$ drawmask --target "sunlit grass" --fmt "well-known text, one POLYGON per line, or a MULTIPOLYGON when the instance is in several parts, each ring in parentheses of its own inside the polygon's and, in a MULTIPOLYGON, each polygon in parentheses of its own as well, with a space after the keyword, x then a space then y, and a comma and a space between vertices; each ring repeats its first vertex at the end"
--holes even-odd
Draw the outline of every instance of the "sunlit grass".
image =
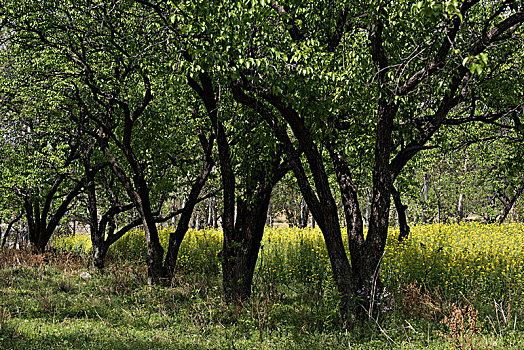
MULTIPOLYGON (((170 287, 147 286, 145 260, 146 248, 144 234, 139 230, 131 231, 111 248, 105 273, 93 272, 89 267, 89 236, 56 237, 53 242, 54 249, 45 254, 33 254, 28 250, 4 249, 0 258, 0 348, 118 348, 341 348, 404 348, 523 348, 524 305, 523 300, 524 224, 489 225, 470 223, 458 225, 414 225, 410 238, 400 244, 397 240, 398 232, 391 228, 380 272, 389 293, 392 308, 349 332, 341 328, 338 299, 322 234, 318 229, 266 228, 255 274, 253 296, 238 306, 226 305, 221 297, 219 252, 222 244, 222 231, 211 229, 189 232, 180 250, 176 277, 170 287), (84 272, 90 272, 92 277, 84 277, 84 272)), ((170 230, 160 230, 161 243, 166 247, 170 230)))

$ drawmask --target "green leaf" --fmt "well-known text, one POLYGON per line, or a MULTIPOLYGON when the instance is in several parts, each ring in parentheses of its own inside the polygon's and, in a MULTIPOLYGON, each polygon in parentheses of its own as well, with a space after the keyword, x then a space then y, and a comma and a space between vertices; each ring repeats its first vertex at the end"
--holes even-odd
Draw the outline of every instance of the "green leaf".
POLYGON ((478 56, 480 56, 480 58, 484 65, 487 65, 488 61, 488 57, 487 53, 482 53, 478 56))

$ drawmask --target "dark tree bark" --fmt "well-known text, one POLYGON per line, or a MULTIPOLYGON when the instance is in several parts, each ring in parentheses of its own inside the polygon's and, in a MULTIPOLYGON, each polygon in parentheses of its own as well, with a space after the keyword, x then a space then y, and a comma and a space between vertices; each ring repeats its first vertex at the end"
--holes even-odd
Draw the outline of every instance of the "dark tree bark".
POLYGON ((97 195, 95 178, 96 170, 91 167, 87 158, 84 161, 86 176, 86 189, 88 200, 89 223, 92 246, 92 267, 101 271, 105 266, 105 257, 110 246, 120 238, 134 226, 128 225, 122 229, 115 233, 116 227, 115 220, 115 216, 119 214, 134 208, 134 204, 120 204, 118 199, 109 187, 102 170, 103 185, 112 195, 111 199, 112 203, 111 207, 103 214, 99 220, 98 202, 97 195))
MULTIPOLYGON (((144 31, 142 27, 152 23, 149 11, 137 6, 131 7, 117 3, 84 8, 66 23, 58 20, 72 15, 67 7, 55 6, 45 21, 31 26, 15 16, 9 23, 15 31, 33 38, 31 50, 40 46, 51 49, 64 60, 72 72, 52 72, 61 79, 73 76, 78 77, 67 81, 70 87, 60 91, 79 105, 73 107, 68 104, 60 107, 92 137, 96 139, 105 156, 111 170, 122 184, 141 220, 147 243, 148 283, 160 283, 163 273, 163 249, 159 241, 156 216, 153 212, 148 181, 148 162, 144 160, 133 146, 134 131, 137 121, 141 118, 153 99, 150 77, 161 62, 156 61, 155 67, 149 64, 155 54, 165 54, 165 33, 160 29, 153 31, 144 31), (126 27, 121 20, 121 15, 132 11, 136 22, 126 27), (100 47, 103 47, 107 63, 101 63, 99 59, 100 47), (134 38, 130 40, 115 40, 115 38, 134 38), (55 33, 70 33, 64 36, 55 33)), ((38 205, 26 204, 30 231, 39 232, 43 226, 35 213, 46 212, 45 207, 41 210, 38 205)), ((41 237, 49 236, 46 231, 41 237)), ((97 241, 97 247, 103 246, 97 241)))
POLYGON ((399 232, 398 241, 401 242, 408 237, 410 232, 410 228, 407 220, 406 213, 407 205, 402 204, 400 192, 394 187, 392 187, 392 195, 395 207, 397 212, 399 228, 399 232))
MULTIPOLYGON (((179 248, 187 231, 196 204, 202 200, 199 196, 214 166, 212 155, 214 135, 208 139, 202 134, 198 135, 204 150, 205 158, 203 168, 193 184, 189 197, 185 200, 182 208, 173 212, 165 218, 160 217, 160 210, 154 212, 150 199, 149 186, 146 180, 145 167, 135 154, 131 144, 131 134, 136 120, 141 114, 151 100, 149 79, 146 75, 142 75, 146 89, 145 97, 140 105, 131 114, 130 109, 123 101, 119 102, 123 107, 124 117, 124 133, 122 137, 122 142, 117 143, 131 169, 131 175, 126 174, 109 147, 106 135, 98 140, 103 146, 103 150, 108 157, 108 164, 113 173, 122 184, 127 194, 132 201, 132 205, 120 205, 117 200, 113 199, 113 206, 103 217, 100 227, 92 226, 93 232, 97 232, 93 243, 95 256, 93 263, 97 266, 103 266, 102 262, 109 247, 112 244, 133 227, 142 225, 146 237, 147 247, 148 284, 169 284, 173 275, 179 248), (164 250, 160 243, 157 223, 166 221, 175 217, 177 215, 181 215, 176 226, 176 230, 171 233, 165 262, 164 260, 164 250), (135 208, 138 213, 140 220, 135 220, 116 232, 114 225, 114 216, 131 208, 135 208), (103 239, 107 229, 109 229, 107 240, 103 239)), ((96 195, 92 186, 88 192, 92 209, 91 220, 96 219, 96 195)), ((114 132, 107 126, 103 126, 107 136, 114 132)), ((116 139, 115 134, 111 138, 116 139)))
POLYGON ((124 115, 124 123, 122 141, 117 143, 118 147, 125 157, 131 169, 131 176, 124 171, 108 144, 108 137, 118 140, 115 134, 114 136, 115 131, 105 124, 103 126, 105 134, 100 140, 104 152, 108 158, 109 167, 122 184, 138 213, 141 220, 147 243, 147 252, 146 261, 148 268, 148 284, 160 284, 163 274, 163 259, 164 251, 161 245, 150 199, 150 191, 145 172, 144 165, 135 154, 131 142, 132 134, 135 123, 138 117, 142 114, 146 107, 152 99, 149 79, 146 74, 141 74, 144 81, 145 91, 143 99, 132 113, 130 107, 124 101, 120 101, 121 109, 124 115))
POLYGON ((69 205, 80 192, 83 187, 83 181, 79 182, 70 190, 57 208, 51 213, 53 203, 57 194, 59 188, 65 179, 65 175, 58 176, 45 197, 42 206, 38 197, 24 197, 24 208, 29 234, 29 241, 38 253, 43 253, 51 237, 61 220, 69 209, 69 205))
POLYGON ((0 237, 2 237, 1 247, 5 247, 6 245, 7 240, 12 229, 14 224, 23 217, 23 213, 21 213, 18 215, 10 221, 9 222, 7 227, 3 234, 0 234, 0 237))
MULTIPOLYGON (((435 104, 434 114, 413 122, 419 133, 400 143, 403 147, 393 146, 393 132, 399 108, 396 97, 409 94, 430 76, 440 74, 463 22, 460 16, 452 16, 433 58, 419 70, 399 83, 390 82, 386 73, 391 69, 384 45, 383 30, 388 18, 385 9, 380 7, 368 32, 371 53, 376 72, 373 78, 378 88, 376 118, 374 160, 372 175, 372 187, 368 233, 365 240, 362 233, 362 220, 356 188, 352 182, 347 161, 338 153, 336 145, 329 149, 342 196, 350 244, 351 266, 346 256, 342 243, 338 213, 318 145, 323 141, 314 140, 299 111, 284 101, 286 94, 274 95, 249 83, 247 78, 233 84, 233 93, 236 100, 258 112, 273 130, 278 139, 286 148, 286 152, 303 196, 323 233, 337 287, 341 296, 340 311, 351 324, 364 308, 368 314, 373 313, 374 306, 382 291, 379 270, 386 242, 393 183, 408 161, 421 150, 439 128, 451 110, 468 96, 470 73, 467 67, 460 65, 450 73, 448 89, 442 98, 435 104), (299 144, 299 149, 295 148, 288 135, 287 130, 273 113, 275 109, 290 128, 299 144), (313 181, 307 177, 298 154, 299 150, 304 153, 313 181)), ((521 24, 524 15, 518 13, 493 28, 472 47, 471 53, 480 54, 504 32, 521 24)), ((464 14, 479 1, 469 1, 462 4, 461 13, 464 14)), ((335 140, 337 128, 328 126, 327 130, 336 130, 331 135, 335 140)))
POLYGON ((92 261, 92 266, 99 270, 103 269, 105 261, 105 256, 107 251, 105 248, 105 230, 100 230, 100 226, 98 224, 98 213, 95 182, 95 174, 89 163, 90 151, 83 159, 86 178, 86 189, 88 200, 89 223, 93 254, 92 261))
POLYGON ((222 218, 223 239, 222 260, 224 298, 228 302, 234 302, 248 298, 251 294, 253 275, 265 226, 272 189, 288 170, 286 166, 280 164, 282 156, 279 151, 272 155, 266 163, 254 164, 250 174, 245 176, 250 176, 252 185, 242 189, 243 193, 242 198, 235 199, 237 195, 236 178, 232 165, 232 159, 229 142, 226 135, 224 126, 218 117, 219 110, 218 101, 211 78, 207 73, 200 73, 199 82, 189 77, 189 84, 202 100, 216 135, 223 188, 223 196, 224 210, 222 218), (270 169, 269 174, 266 169, 270 169))
MULTIPOLYGON (((299 111, 293 109, 286 99, 286 92, 276 96, 269 94, 271 87, 250 86, 247 75, 233 85, 233 91, 236 100, 258 112, 273 130, 278 139, 286 149, 286 154, 299 184, 300 190, 324 236, 336 284, 341 296, 341 312, 351 318, 362 305, 370 311, 380 289, 378 273, 387 235, 392 186, 396 178, 410 159, 421 150, 439 128, 452 109, 468 96, 471 75, 469 68, 460 63, 459 57, 450 57, 454 43, 462 28, 462 22, 470 8, 478 4, 480 0, 469 0, 460 3, 460 15, 451 16, 434 42, 424 47, 425 53, 416 57, 401 57, 402 62, 411 62, 402 69, 395 70, 399 60, 395 52, 395 64, 389 65, 386 48, 390 48, 383 33, 388 20, 387 3, 379 3, 377 12, 365 17, 371 19, 365 31, 369 36, 370 51, 375 68, 370 79, 378 89, 376 108, 373 114, 376 119, 374 159, 368 236, 364 239, 360 229, 362 221, 355 189, 346 161, 337 151, 336 146, 331 152, 331 160, 335 165, 338 183, 342 193, 350 241, 351 265, 348 260, 342 243, 338 213, 319 148, 324 141, 313 139, 299 111), (398 112, 398 97, 407 96, 432 79, 446 78, 446 90, 429 109, 433 114, 410 120, 405 126, 417 132, 394 146, 392 132, 398 112), (288 130, 273 113, 274 109, 291 129, 300 147, 295 148, 288 135, 288 130), (312 176, 312 184, 303 167, 299 152, 303 152, 312 176), (353 302, 360 297, 367 299, 363 305, 353 302), (414 72, 407 66, 418 66, 418 70, 414 72), (387 77, 388 72, 392 72, 395 79, 387 77), (411 65, 412 60, 418 61, 411 65)), ((492 43, 504 40, 507 33, 511 34, 523 23, 524 13, 519 11, 498 23, 491 23, 496 16, 485 21, 464 54, 474 57, 485 51, 492 43)), ((234 176, 230 166, 230 155, 227 143, 217 134, 221 166, 225 192, 224 237, 234 237, 234 176)), ((272 6, 282 18, 281 25, 285 27, 292 41, 299 42, 318 33, 301 32, 311 30, 305 23, 302 29, 293 14, 275 2, 272 6)), ((325 43, 329 52, 334 53, 347 27, 348 12, 344 9, 338 17, 336 25, 326 39, 323 32, 318 38, 325 43)), ((208 92, 207 97, 200 94, 213 121, 218 119, 212 117, 213 96, 208 92)), ((201 79, 203 90, 213 91, 205 88, 206 83, 201 79)), ((219 123, 213 122, 217 130, 221 127, 219 123)), ((297 91, 289 94, 296 96, 297 91)), ((428 103, 419 101, 413 103, 428 103)))
POLYGON ((504 193, 499 193, 499 194, 498 198, 502 201, 503 205, 503 210, 501 215, 497 218, 497 222, 500 224, 504 222, 518 199, 522 194, 524 190, 524 182, 521 182, 519 186, 515 191, 512 197, 511 198, 507 197, 504 193))
POLYGON ((278 97, 265 94, 265 100, 275 107, 291 127, 295 136, 299 142, 300 148, 306 157, 311 169, 316 191, 313 190, 299 157, 300 153, 294 147, 287 133, 286 129, 277 119, 269 107, 255 98, 247 94, 238 86, 233 86, 233 95, 237 101, 259 113, 266 122, 272 127, 278 140, 283 143, 289 161, 304 199, 308 205, 316 222, 322 231, 326 245, 337 288, 341 296, 340 309, 345 315, 349 309, 353 309, 355 299, 351 299, 354 276, 352 275, 349 262, 342 241, 340 225, 338 219, 338 210, 330 188, 328 179, 321 156, 318 150, 302 120, 293 109, 284 106, 278 97))
POLYGON ((215 164, 215 162, 212 156, 212 152, 214 141, 214 135, 208 140, 202 135, 200 135, 201 142, 205 155, 205 160, 201 171, 194 183, 182 210, 182 212, 175 231, 170 234, 168 250, 163 267, 163 277, 168 284, 171 281, 174 273, 179 250, 185 236, 189 228, 189 223, 195 207, 199 200, 199 196, 215 164))
MULTIPOLYGON (((224 237, 223 257, 225 270, 224 275, 224 293, 226 300, 233 301, 250 295, 252 277, 248 276, 250 270, 254 269, 260 245, 259 241, 262 236, 269 203, 269 197, 273 186, 278 180, 273 178, 263 183, 258 183, 256 189, 252 194, 254 197, 251 201, 244 203, 240 200, 237 204, 237 222, 235 222, 235 200, 236 194, 235 175, 233 170, 230 147, 223 124, 218 118, 219 108, 219 98, 215 94, 213 83, 208 73, 202 71, 196 80, 188 76, 189 85, 198 94, 204 105, 216 136, 223 190, 223 206, 222 225, 224 237), (254 213, 263 217, 262 221, 242 217, 254 213), (242 281, 239 285, 237 277, 244 273, 248 275, 242 277, 242 281), (240 266, 244 263, 248 263, 247 267, 240 266), (240 251, 242 256, 237 255, 240 251)), ((160 5, 147 1, 139 0, 141 4, 152 9, 173 32, 177 33, 178 29, 170 24, 169 18, 160 5)), ((192 57, 185 51, 182 56, 191 63, 192 57)), ((272 174, 278 178, 282 176, 279 169, 279 174, 272 174)), ((274 158, 280 160, 280 154, 274 158)), ((283 174, 288 170, 282 170, 283 174)))
POLYGON ((246 299, 250 297, 253 277, 263 236, 272 187, 275 185, 270 183, 266 185, 262 184, 257 191, 253 199, 248 202, 241 199, 237 200, 237 216, 234 228, 230 231, 228 236, 224 236, 224 241, 222 253, 223 261, 222 265, 224 296, 226 301, 233 302, 246 299))

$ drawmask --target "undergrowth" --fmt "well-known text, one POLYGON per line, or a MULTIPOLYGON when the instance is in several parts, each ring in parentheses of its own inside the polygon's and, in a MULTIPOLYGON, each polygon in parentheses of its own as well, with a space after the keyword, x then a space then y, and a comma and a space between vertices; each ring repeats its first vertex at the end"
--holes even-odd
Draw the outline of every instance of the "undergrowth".
MULTIPOLYGON (((462 242, 464 250, 455 250, 449 238, 420 241, 416 234, 406 243, 389 247, 386 253, 382 278, 389 296, 388 307, 350 329, 345 329, 338 312, 338 296, 331 280, 329 266, 324 265, 324 250, 317 242, 315 232, 301 230, 295 240, 273 231, 265 239, 254 280, 252 298, 234 306, 222 302, 220 267, 218 255, 219 240, 212 231, 206 231, 204 236, 191 237, 182 251, 176 276, 169 287, 147 287, 146 269, 140 252, 132 250, 125 239, 110 252, 104 273, 90 270, 90 258, 88 249, 60 249, 56 245, 46 254, 33 254, 27 250, 2 249, 0 256, 0 349, 43 349, 48 348, 71 349, 146 349, 155 348, 178 349, 269 349, 292 348, 325 349, 426 348, 443 349, 524 349, 523 314, 521 291, 515 283, 520 281, 520 265, 506 262, 501 257, 484 269, 486 276, 473 273, 475 257, 470 246, 462 242), (459 256, 470 262, 464 276, 459 276, 459 267, 466 263, 459 256), (484 281, 498 280, 488 289, 484 281), (450 282, 446 283, 445 268, 448 268, 450 282)), ((521 259, 516 248, 510 257, 521 259)))

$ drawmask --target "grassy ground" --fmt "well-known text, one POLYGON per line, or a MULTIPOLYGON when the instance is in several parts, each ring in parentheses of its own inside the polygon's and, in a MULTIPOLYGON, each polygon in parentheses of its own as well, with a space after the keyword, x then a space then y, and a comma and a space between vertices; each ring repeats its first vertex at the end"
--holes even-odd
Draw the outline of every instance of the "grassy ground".
POLYGON ((330 284, 317 280, 270 280, 266 273, 257 273, 252 299, 239 306, 226 306, 220 298, 220 274, 214 270, 192 269, 186 265, 170 287, 147 287, 144 265, 113 255, 104 274, 95 273, 87 268, 89 264, 88 254, 57 252, 34 256, 24 251, 1 250, 0 255, 0 349, 297 349, 401 349, 520 349, 524 348, 524 311, 519 300, 481 297, 465 289, 453 293, 436 285, 405 279, 386 280, 390 294, 385 312, 364 321, 352 330, 345 330, 338 315, 335 292, 330 284))

